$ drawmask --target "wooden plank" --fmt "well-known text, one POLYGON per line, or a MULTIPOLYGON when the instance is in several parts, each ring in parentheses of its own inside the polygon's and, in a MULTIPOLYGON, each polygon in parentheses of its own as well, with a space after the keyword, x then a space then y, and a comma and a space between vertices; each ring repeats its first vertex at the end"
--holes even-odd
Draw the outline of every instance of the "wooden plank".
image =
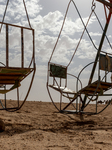
MULTIPOLYGON (((102 85, 99 85, 98 89, 99 87, 101 90, 102 86, 103 86, 104 90, 105 89, 109 86, 102 85)), ((95 87, 96 89, 97 85, 93 85, 90 87, 95 87)))
POLYGON ((30 74, 34 69, 35 68, 31 69, 33 68, 24 68, 26 69, 22 68, 24 69, 20 68, 14 68, 10 67, 10 70, 8 66, 8 69, 4 67, 0 67, 1 71, 3 69, 7 69, 5 70, 10 72, 8 73, 1 73, 0 71, 0 84, 15 84, 16 79, 17 80, 21 81, 20 82, 30 74), (14 70, 17 71, 15 70, 20 70, 20 72, 13 72, 14 70), (23 74, 22 72, 21 74, 21 69, 23 72, 25 71, 27 72, 23 74), (11 70, 13 73, 10 73, 11 70))
POLYGON ((16 67, 8 67, 8 68, 0 66, 0 69, 8 69, 12 70, 10 69, 15 70, 29 70, 30 72, 31 69, 35 69, 33 68, 28 68, 16 67))
MULTIPOLYGON (((98 84, 99 84, 99 81, 98 80, 96 81, 90 85, 85 87, 79 91, 80 93, 87 94, 93 94, 96 89, 98 84)), ((96 92, 96 93, 100 93, 101 89, 103 89, 105 91, 109 90, 112 86, 112 83, 104 82, 100 82, 100 84, 96 92)))
MULTIPOLYGON (((103 85, 99 85, 98 89, 106 89, 110 87, 111 87, 111 85, 107 85, 103 84, 105 85, 101 84, 103 85)), ((97 87, 97 85, 92 85, 89 87, 96 89, 97 87)))
POLYGON ((2 75, 7 76, 12 76, 10 75, 17 76, 25 75, 22 73, 0 73, 0 76, 4 76, 2 75))
POLYGON ((15 80, 19 78, 21 76, 0 76, 0 80, 6 80, 7 78, 7 80, 11 79, 15 80))
POLYGON ((101 82, 101 85, 110 86, 112 86, 112 83, 105 82, 101 82))
MULTIPOLYGON (((84 89, 84 91, 93 92, 96 90, 96 88, 88 88, 84 89)), ((102 89, 97 89, 98 90, 95 92, 100 92, 101 90, 102 89)))
POLYGON ((0 80, 0 84, 14 84, 16 82, 12 80, 7 80, 3 81, 5 80, 0 80))

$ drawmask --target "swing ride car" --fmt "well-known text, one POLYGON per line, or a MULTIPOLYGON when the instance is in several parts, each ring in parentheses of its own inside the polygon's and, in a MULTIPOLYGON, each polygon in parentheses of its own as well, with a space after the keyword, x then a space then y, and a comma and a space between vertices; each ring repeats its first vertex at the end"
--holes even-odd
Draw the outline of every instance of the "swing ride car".
POLYGON ((108 75, 110 75, 112 71, 112 54, 104 51, 102 51, 102 47, 105 39, 106 39, 111 49, 112 49, 112 47, 106 34, 111 17, 112 11, 112 0, 107 0, 109 1, 103 0, 96 0, 104 5, 104 9, 106 18, 106 23, 104 28, 103 28, 99 19, 96 13, 95 12, 96 4, 93 0, 92 3, 91 12, 86 23, 86 25, 84 22, 74 1, 70 0, 67 7, 62 26, 53 50, 48 63, 47 82, 46 84, 49 96, 56 109, 61 113, 67 113, 95 115, 100 113, 106 109, 108 107, 112 100, 110 99, 107 104, 105 104, 102 108, 98 103, 102 102, 103 101, 98 99, 103 97, 106 98, 111 98, 112 94, 110 91, 112 89, 112 85, 111 80, 108 79, 108 75), (84 27, 84 29, 80 38, 77 44, 74 52, 70 60, 69 64, 65 66, 63 65, 51 62, 54 52, 59 41, 60 37, 66 18, 69 8, 69 7, 71 3, 73 4, 75 8, 84 27), (96 52, 96 56, 95 61, 91 62, 84 67, 79 73, 78 76, 68 73, 68 68, 70 65, 77 51, 83 36, 85 32, 86 32, 92 43, 92 44, 97 51, 96 52), (103 33, 99 44, 99 47, 97 48, 93 41, 87 28, 90 20, 93 14, 94 14, 100 26, 103 33), (91 72, 87 86, 81 86, 83 85, 81 80, 80 77, 82 73, 88 66, 93 66, 90 68, 92 68, 91 72), (74 89, 72 90, 68 88, 68 76, 72 76, 72 77, 76 78, 76 83, 73 81, 76 86, 76 87, 75 91, 74 89), (92 104, 94 107, 94 109, 90 111, 89 112, 87 108, 92 104), (55 93, 53 92, 59 93, 59 100, 58 100, 54 98, 57 94, 53 95, 55 93), (93 81, 93 77, 97 71, 97 80, 93 81), (64 101, 66 97, 68 101, 64 101), (102 71, 104 72, 103 77, 102 75, 102 71), (80 85, 80 90, 79 88, 80 85))
MULTIPOLYGON (((36 69, 35 60, 35 34, 34 29, 32 29, 29 19, 25 3, 25 1, 23 0, 24 7, 26 12, 27 20, 28 18, 29 27, 24 27, 24 26, 7 23, 4 22, 4 20, 9 2, 9 0, 7 0, 7 2, 2 22, 0 22, 1 26, 0 30, 0 34, 4 33, 2 36, 2 40, 5 37, 6 38, 5 47, 7 48, 1 49, 6 52, 5 53, 6 57, 5 55, 6 60, 5 63, 1 62, 0 63, 0 94, 4 94, 4 99, 0 101, 1 107, 0 105, 0 110, 14 111, 18 110, 22 107, 26 100, 28 96, 31 89, 35 73, 36 69), (20 51, 20 57, 21 55, 20 62, 20 66, 15 67, 10 65, 10 59, 9 55, 10 45, 9 40, 10 42, 10 37, 13 33, 11 32, 16 31, 14 30, 19 31, 20 43, 20 47, 19 45, 20 51), (25 45, 27 42, 25 38, 25 33, 29 32, 28 33, 30 32, 31 43, 30 43, 32 46, 32 53, 31 60, 29 60, 29 63, 27 67, 26 68, 25 59, 25 51, 24 49, 25 45), (27 91, 23 101, 20 102, 20 96, 19 89, 21 85, 20 83, 30 74, 32 74, 31 80, 29 86, 28 91, 27 91), (10 106, 9 103, 10 103, 8 99, 7 101, 6 94, 15 89, 17 89, 17 100, 14 101, 14 106, 10 106), (17 101, 16 105, 15 102, 15 101, 17 101), (3 38, 3 35, 5 36, 3 38)), ((14 46, 14 52, 18 50, 15 47, 14 46)), ((14 39, 16 39, 19 37, 15 36, 14 39)), ((2 45, 1 46, 2 48, 2 45)))

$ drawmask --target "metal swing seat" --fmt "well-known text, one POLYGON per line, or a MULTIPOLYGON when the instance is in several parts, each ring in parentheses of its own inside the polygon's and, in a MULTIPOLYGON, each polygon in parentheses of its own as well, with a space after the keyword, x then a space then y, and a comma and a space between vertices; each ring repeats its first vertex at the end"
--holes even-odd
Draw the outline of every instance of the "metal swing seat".
MULTIPOLYGON (((106 33, 107 29, 110 19, 111 14, 111 10, 109 10, 108 21, 105 26, 103 34, 99 46, 96 57, 94 62, 87 64, 79 73, 77 77, 73 75, 68 73, 67 70, 69 65, 65 66, 59 65, 51 62, 51 59, 54 52, 56 46, 58 42, 58 39, 52 53, 50 59, 48 63, 48 68, 47 87, 48 93, 52 102, 57 110, 61 113, 83 114, 94 115, 98 114, 105 110, 109 105, 111 103, 112 99, 109 100, 107 104, 103 107, 99 109, 99 97, 111 97, 112 95, 112 93, 110 93, 111 88, 112 90, 112 85, 111 81, 106 81, 108 80, 107 78, 108 74, 112 72, 112 54, 105 52, 101 51, 101 50, 105 36, 107 39, 106 33), (82 88, 82 83, 80 79, 80 76, 83 70, 89 66, 91 66, 89 65, 93 64, 93 68, 91 72, 90 78, 87 86, 83 87, 82 88), (76 78, 76 91, 72 90, 67 88, 67 76, 70 75, 76 78), (52 95, 50 89, 54 89, 54 90, 59 92, 60 94, 60 98, 58 102, 58 105, 54 100, 52 95), (98 80, 92 82, 93 77, 96 69, 96 65, 98 65, 98 80), (86 109, 88 105, 92 103, 90 102, 94 102, 95 109, 91 111, 88 112, 86 109), (63 98, 64 97, 66 97, 69 101, 68 103, 64 103, 63 98), (104 75, 101 80, 101 76, 100 72, 103 71, 104 73, 104 75), (78 86, 79 82, 81 87, 78 91, 78 86), (64 86, 62 86, 62 80, 64 80, 64 86), (50 79, 52 82, 52 84, 50 84, 50 79), (72 105, 72 109, 68 109, 71 108, 72 105), (108 92, 109 90, 109 94, 108 92)), ((68 8, 72 1, 76 8, 76 6, 73 0, 71 0, 68 5, 66 13, 64 20, 64 22, 67 14, 68 8)), ((109 6, 106 1, 106 3, 101 2, 104 4, 104 8, 105 7, 108 5, 108 7, 110 7, 110 3, 112 4, 110 1, 109 6)), ((85 25, 83 21, 84 27, 84 31, 86 30, 87 32, 87 27, 88 21, 86 25, 85 25)), ((60 32, 58 38, 59 39, 63 26, 63 24, 60 32)), ((92 14, 94 11, 95 10, 92 10, 92 14)), ((79 46, 80 42, 80 40, 78 44, 79 46)), ((83 31, 82 35, 83 37, 83 33, 84 33, 83 31)), ((74 56, 75 52, 73 55, 74 56)))
POLYGON ((0 94, 4 94, 4 100, 0 100, 0 105, 1 103, 0 110, 6 110, 11 112, 14 111, 18 110, 22 107, 26 100, 28 96, 31 89, 35 73, 36 68, 35 63, 35 48, 34 43, 35 45, 34 33, 34 29, 32 29, 30 24, 27 12, 26 7, 24 0, 23 1, 27 16, 27 17, 29 24, 30 27, 26 27, 12 24, 8 23, 5 23, 4 20, 7 8, 9 1, 10 0, 8 0, 6 6, 5 13, 4 11, 4 16, 2 22, 0 22, 1 26, 0 32, 2 32, 2 26, 4 26, 6 38, 6 53, 5 51, 6 55, 6 64, 0 62, 0 94), (14 29, 20 30, 21 40, 21 61, 20 59, 21 66, 17 67, 13 67, 9 65, 9 42, 10 36, 9 32, 10 26, 13 30, 14 29), (26 33, 26 31, 30 31, 32 34, 32 56, 28 67, 25 67, 24 62, 24 48, 25 44, 24 35, 24 29, 26 33), (21 86, 21 82, 29 75, 31 74, 32 72, 32 75, 28 90, 24 99, 21 103, 20 101, 19 92, 19 87, 21 86), (10 107, 8 104, 9 102, 6 97, 6 94, 15 89, 17 89, 17 103, 13 106, 10 107))

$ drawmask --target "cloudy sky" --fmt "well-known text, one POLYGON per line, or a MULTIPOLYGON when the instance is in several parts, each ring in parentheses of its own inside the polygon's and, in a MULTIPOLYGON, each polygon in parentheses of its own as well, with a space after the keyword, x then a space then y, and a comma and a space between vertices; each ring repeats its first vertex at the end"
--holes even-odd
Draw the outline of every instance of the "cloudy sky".
MULTIPOLYGON (((25 0, 26 5, 31 24, 31 25, 35 30, 35 49, 36 69, 36 73, 34 81, 28 100, 46 101, 50 101, 46 88, 47 74, 47 64, 48 62, 55 44, 63 22, 64 17, 69 0, 25 0)), ((78 43, 84 28, 77 12, 72 2, 71 4, 66 18, 65 24, 51 61, 52 62, 64 65, 66 65, 69 63, 78 43)), ((73 74, 77 76, 81 69, 90 62, 94 61, 95 57, 97 51, 91 42, 86 32, 85 32, 74 58, 68 69, 68 72, 73 74)), ((9 3, 4 21, 5 22, 21 25, 28 27, 28 23, 25 12, 24 6, 22 0, 9 0, 9 3)), ((19 30, 13 29, 10 38, 10 65, 18 66, 20 59, 20 51, 19 53, 20 45, 19 37, 20 35, 19 30)), ((97 49, 102 35, 102 30, 94 14, 93 14, 88 24, 87 28, 90 35, 97 49)), ((92 0, 82 0, 84 1, 75 0, 76 5, 83 19, 84 23, 86 23, 91 12, 92 0)), ((26 33, 26 38, 27 44, 25 54, 25 65, 27 66, 31 57, 32 51, 31 52, 32 47, 31 38, 30 39, 31 32, 26 33)), ((5 53, 4 49, 5 45, 5 37, 4 26, 0 36, 0 54, 1 62, 5 63, 5 53)), ((105 24, 105 17, 103 5, 96 1, 95 0, 96 6, 95 11, 101 21, 103 28, 105 24)), ((20 91, 20 98, 23 99, 30 79, 30 75, 22 84, 20 91)), ((87 84, 90 73, 90 67, 85 70, 81 76, 81 81, 83 82, 83 86, 87 84)), ((2 21, 3 15, 7 0, 0 0, 0 21, 2 21)), ((106 40, 102 50, 110 52, 110 49, 106 40)), ((112 40, 111 33, 112 31, 110 30, 111 22, 107 34, 111 42, 112 40)), ((15 94, 14 91, 7 95, 13 99, 15 94)), ((71 87, 73 87, 73 80, 71 80, 71 87)))

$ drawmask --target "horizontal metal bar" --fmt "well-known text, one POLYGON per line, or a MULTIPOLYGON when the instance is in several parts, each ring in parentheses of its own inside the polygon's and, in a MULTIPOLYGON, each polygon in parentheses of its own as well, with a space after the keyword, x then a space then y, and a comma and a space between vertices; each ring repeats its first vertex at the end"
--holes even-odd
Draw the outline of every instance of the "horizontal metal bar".
POLYGON ((5 109, 9 110, 12 109, 10 110, 17 109, 20 107, 15 107, 11 108, 7 107, 9 108, 5 107, 7 108, 0 108, 0 110, 7 110, 5 109))
POLYGON ((102 95, 98 95, 101 96, 112 96, 112 94, 104 94, 102 95))
POLYGON ((3 24, 16 27, 26 29, 30 30, 34 30, 34 29, 22 26, 16 25, 11 24, 3 22, 0 22, 0 24, 3 24))
POLYGON ((112 55, 112 54, 107 52, 101 51, 103 53, 110 55, 112 55))

